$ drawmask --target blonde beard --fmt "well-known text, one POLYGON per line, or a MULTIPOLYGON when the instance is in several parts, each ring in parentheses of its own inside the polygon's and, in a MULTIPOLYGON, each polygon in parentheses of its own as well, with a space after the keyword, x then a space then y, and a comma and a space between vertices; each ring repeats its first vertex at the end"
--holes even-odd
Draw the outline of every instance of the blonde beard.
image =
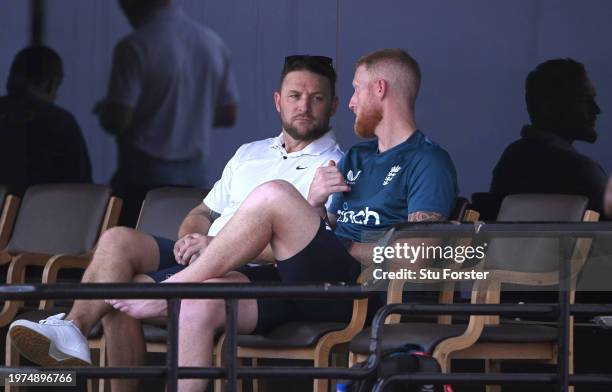
POLYGON ((376 128, 382 119, 382 113, 378 110, 372 109, 370 110, 365 110, 360 114, 356 118, 354 126, 354 130, 357 135, 362 138, 371 138, 375 136, 374 132, 376 128))

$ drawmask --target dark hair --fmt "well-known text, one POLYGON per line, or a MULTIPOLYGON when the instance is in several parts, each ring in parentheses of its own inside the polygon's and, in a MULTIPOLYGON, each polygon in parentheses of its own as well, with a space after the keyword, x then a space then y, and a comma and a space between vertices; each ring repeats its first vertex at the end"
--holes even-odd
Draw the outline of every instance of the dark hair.
POLYGON ((542 102, 563 98, 566 94, 567 85, 572 85, 584 81, 587 75, 584 65, 570 58, 564 59, 553 59, 540 64, 532 71, 528 74, 525 84, 525 97, 527 106, 527 110, 533 124, 538 122, 542 114, 540 110, 542 102))
POLYGON ((51 83, 55 83, 58 87, 63 78, 63 67, 61 58, 56 52, 49 48, 44 46, 30 46, 21 50, 15 57, 12 63, 6 87, 9 94, 19 93, 24 91, 31 87, 43 89, 51 83))
POLYGON ((323 76, 328 79, 331 89, 332 97, 335 97, 335 86, 337 77, 336 72, 333 67, 332 60, 331 58, 323 56, 299 55, 286 56, 281 75, 280 84, 281 86, 287 74, 294 71, 305 70, 323 76))

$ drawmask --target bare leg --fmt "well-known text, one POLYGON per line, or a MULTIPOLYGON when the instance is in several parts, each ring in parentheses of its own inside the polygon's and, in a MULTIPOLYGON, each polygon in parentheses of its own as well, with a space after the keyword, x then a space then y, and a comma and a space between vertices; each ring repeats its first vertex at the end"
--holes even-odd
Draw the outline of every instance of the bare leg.
POLYGON ((229 272, 256 258, 266 246, 270 243, 276 260, 285 260, 301 251, 314 237, 320 225, 320 217, 316 210, 306 201, 292 185, 284 181, 277 180, 266 183, 256 188, 242 204, 236 213, 204 251, 200 257, 182 271, 169 278, 166 282, 199 282, 218 277, 223 277, 229 272))
MULTIPOLYGON (((111 311, 102 318, 106 343, 106 351, 109 367, 133 366, 141 366, 145 364, 146 348, 141 321, 133 318, 119 311, 111 311)), ((139 380, 135 379, 111 379, 111 391, 139 391, 139 380)), ((154 283, 153 279, 146 275, 137 275, 132 282, 139 283, 154 283)))
MULTIPOLYGON (((111 283, 131 282, 136 275, 157 270, 159 263, 159 250, 155 241, 151 236, 129 228, 117 227, 108 230, 102 235, 95 252, 91 263, 85 272, 82 282, 87 283, 111 283)), ((77 300, 74 304, 66 319, 72 320, 81 330, 86 337, 96 322, 112 309, 104 300, 77 300)))
MULTIPOLYGON (((207 367, 212 365, 212 352, 214 345, 214 339, 216 332, 224 328, 226 316, 224 300, 182 300, 179 321, 179 366, 200 366, 207 367)), ((238 332, 245 334, 250 333, 255 329, 258 317, 256 299, 238 301, 238 332)), ((204 391, 209 380, 202 379, 179 379, 179 391, 204 391)), ((230 272, 224 278, 212 279, 204 283, 214 283, 249 282, 248 278, 239 272, 230 272)))

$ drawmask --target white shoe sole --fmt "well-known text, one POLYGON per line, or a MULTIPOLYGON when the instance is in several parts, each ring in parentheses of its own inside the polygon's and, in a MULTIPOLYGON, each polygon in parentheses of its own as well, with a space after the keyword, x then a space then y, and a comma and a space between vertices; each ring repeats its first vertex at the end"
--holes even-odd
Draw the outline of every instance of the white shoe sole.
POLYGON ((90 366, 90 363, 57 349, 47 337, 29 328, 22 326, 14 326, 9 333, 13 344, 22 355, 29 360, 41 366, 58 367, 90 366), (50 353, 57 353, 55 357, 61 356, 65 356, 67 359, 60 359, 54 358, 50 353))

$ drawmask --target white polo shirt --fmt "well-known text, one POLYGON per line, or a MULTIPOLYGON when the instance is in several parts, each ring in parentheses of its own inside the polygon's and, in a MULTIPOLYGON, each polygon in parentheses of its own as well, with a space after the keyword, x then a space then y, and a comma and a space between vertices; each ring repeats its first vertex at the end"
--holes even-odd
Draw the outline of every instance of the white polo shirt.
POLYGON ((282 134, 276 137, 250 143, 241 146, 226 165, 221 178, 214 186, 203 201, 210 209, 222 215, 213 222, 208 234, 214 237, 230 219, 242 203, 254 188, 268 181, 280 179, 292 183, 301 194, 306 198, 317 168, 328 164, 329 160, 338 161, 342 156, 342 152, 335 139, 334 131, 329 131, 322 137, 312 142, 306 147, 300 151, 288 153, 283 146, 282 134))

